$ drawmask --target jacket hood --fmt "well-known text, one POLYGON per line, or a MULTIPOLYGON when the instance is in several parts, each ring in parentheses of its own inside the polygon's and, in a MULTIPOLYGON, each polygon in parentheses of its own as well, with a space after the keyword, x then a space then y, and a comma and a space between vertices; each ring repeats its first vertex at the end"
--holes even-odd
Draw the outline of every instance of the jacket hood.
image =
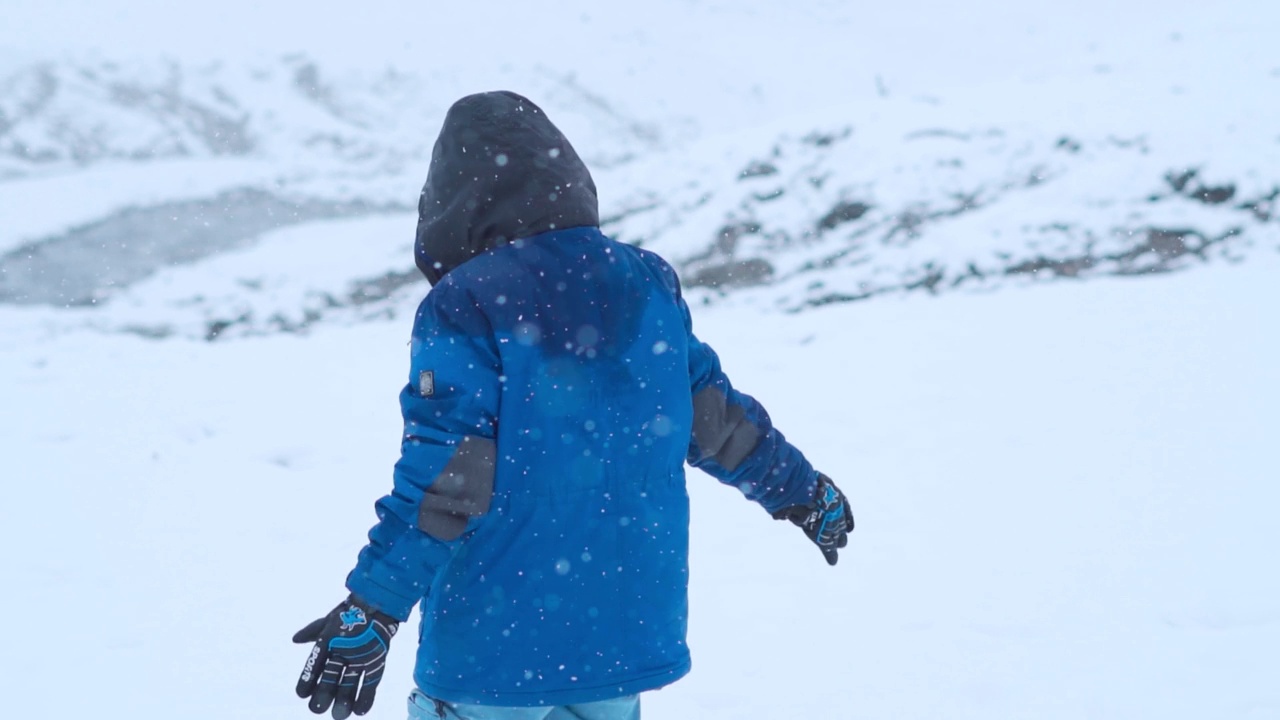
POLYGON ((599 225, 597 192, 589 171, 567 139, 538 106, 516 93, 501 91, 471 95, 458 100, 449 110, 433 150, 428 176, 420 197, 414 261, 433 286, 443 275, 476 255, 515 240, 558 229, 599 225))

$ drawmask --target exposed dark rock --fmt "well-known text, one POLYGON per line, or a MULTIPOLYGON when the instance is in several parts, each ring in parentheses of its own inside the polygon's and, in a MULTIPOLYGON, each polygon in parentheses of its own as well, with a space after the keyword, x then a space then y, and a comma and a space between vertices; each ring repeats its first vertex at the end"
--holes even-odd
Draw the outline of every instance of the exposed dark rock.
POLYGON ((868 290, 860 293, 831 293, 815 298, 808 299, 801 306, 790 309, 790 312, 794 313, 802 310, 807 307, 820 307, 828 305, 865 300, 884 293, 881 291, 868 290))
POLYGON ((1055 147, 1069 153, 1074 154, 1078 153, 1082 148, 1081 143, 1067 136, 1064 136, 1059 139, 1055 145, 1055 147))
POLYGON ((919 238, 919 230, 925 223, 928 218, 926 213, 919 209, 910 208, 902 211, 893 217, 893 225, 883 239, 884 243, 891 243, 897 235, 902 234, 907 241, 919 238))
POLYGON ((837 133, 830 133, 814 131, 800 139, 803 142, 818 147, 828 147, 839 141, 848 138, 852 132, 852 127, 847 127, 837 133))
POLYGON ((1269 222, 1274 216, 1275 212, 1276 202, 1280 197, 1280 186, 1276 186, 1269 194, 1243 203, 1237 208, 1251 212, 1255 218, 1260 222, 1269 222))
POLYGON ((347 299, 349 304, 358 306, 383 300, 388 298, 403 287, 421 282, 425 280, 421 273, 415 269, 411 269, 401 272, 392 271, 375 278, 358 281, 353 285, 347 299))
POLYGON ((761 233, 762 226, 755 222, 744 222, 736 224, 723 226, 717 235, 714 248, 716 252, 728 255, 733 255, 739 239, 745 236, 761 233))
POLYGON ((1209 247, 1238 234, 1238 230, 1231 230, 1216 238, 1210 238, 1195 229, 1174 229, 1150 228, 1145 231, 1145 241, 1124 252, 1106 256, 1107 260, 1117 263, 1114 275, 1128 275, 1170 271, 1174 269, 1172 261, 1189 254, 1198 256, 1202 260, 1207 259, 1205 252, 1209 247))
POLYGON ((1165 180, 1176 193, 1182 193, 1186 188, 1189 182, 1196 177, 1198 173, 1198 169, 1188 169, 1180 172, 1171 171, 1165 175, 1165 180))
POLYGON ((1190 252, 1200 252, 1207 243, 1203 235, 1193 230, 1169 230, 1154 228, 1147 231, 1147 242, 1145 246, 1140 246, 1133 251, 1137 253, 1153 252, 1162 260, 1167 260, 1175 258, 1190 252), (1188 237, 1197 237, 1202 241, 1195 251, 1187 243, 1188 237))
POLYGON ((767 261, 760 258, 752 258, 746 260, 729 262, 700 269, 685 284, 690 287, 706 287, 719 289, 752 286, 766 283, 774 275, 774 267, 767 261))
POLYGON ((1084 272, 1094 267, 1098 261, 1094 258, 1085 254, 1085 256, 1056 259, 1052 259, 1041 256, 1021 262, 1006 268, 1003 274, 1010 275, 1037 275, 1043 271, 1047 271, 1060 278, 1078 278, 1084 272))
POLYGON ((906 135, 904 139, 911 140, 934 138, 951 139, 963 142, 967 142, 973 137, 969 134, 941 128, 931 128, 912 132, 906 135))
POLYGON ((965 282, 970 280, 981 281, 987 277, 985 273, 978 268, 973 262, 967 264, 965 272, 956 276, 951 282, 951 287, 958 287, 965 282))
POLYGON ((754 161, 740 172, 738 178, 742 180, 757 177, 764 177, 774 175, 778 173, 777 167, 772 163, 765 161, 754 161))
POLYGON ((1096 255, 1087 248, 1083 253, 1054 258, 1042 255, 1009 265, 1003 272, 1007 275, 1038 275, 1043 271, 1056 278, 1079 278, 1096 269, 1100 274, 1129 275, 1168 272, 1179 268, 1174 262, 1185 255, 1193 255, 1202 260, 1208 260, 1206 252, 1209 248, 1238 235, 1239 229, 1232 229, 1220 236, 1211 238, 1194 229, 1176 229, 1148 228, 1133 234, 1141 240, 1125 251, 1096 255))
POLYGON ((1200 186, 1189 196, 1204 203, 1214 205, 1228 202, 1235 197, 1236 187, 1233 183, 1220 186, 1200 186))
MULTIPOLYGON (((1188 198, 1210 205, 1222 204, 1231 201, 1235 196, 1238 187, 1233 183, 1210 186, 1198 183, 1193 189, 1191 182, 1199 177, 1198 169, 1188 169, 1181 171, 1169 171, 1164 178, 1175 193, 1181 194, 1188 198)), ((1154 202, 1161 200, 1160 196, 1153 196, 1148 200, 1154 202)))
POLYGON ((936 267, 933 262, 926 262, 923 267, 925 274, 921 279, 912 282, 906 283, 901 287, 905 291, 910 291, 918 289, 923 289, 927 291, 932 295, 936 295, 938 286, 943 280, 945 275, 943 270, 936 267))
POLYGON ((245 314, 231 320, 222 319, 208 322, 206 326, 205 340, 209 341, 213 341, 219 338, 225 331, 234 326, 248 323, 251 315, 245 314))
POLYGON ((842 201, 818 221, 818 227, 820 231, 831 230, 844 223, 855 221, 862 217, 871 209, 870 205, 856 201, 842 201))
POLYGON ((149 326, 143 325, 128 325, 121 328, 122 332, 151 340, 159 340, 166 339, 175 335, 175 330, 172 326, 164 325, 149 326))

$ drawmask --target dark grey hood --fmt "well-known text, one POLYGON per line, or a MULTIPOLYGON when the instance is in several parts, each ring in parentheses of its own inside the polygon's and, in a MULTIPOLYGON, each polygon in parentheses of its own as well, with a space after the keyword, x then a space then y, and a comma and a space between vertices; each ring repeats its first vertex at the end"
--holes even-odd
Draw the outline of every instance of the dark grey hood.
POLYGON ((558 229, 599 225, 597 192, 589 172, 569 142, 537 105, 513 92, 501 91, 466 96, 449 109, 434 148, 427 178, 420 198, 415 250, 416 264, 433 285, 446 273, 476 255, 516 239, 558 229))

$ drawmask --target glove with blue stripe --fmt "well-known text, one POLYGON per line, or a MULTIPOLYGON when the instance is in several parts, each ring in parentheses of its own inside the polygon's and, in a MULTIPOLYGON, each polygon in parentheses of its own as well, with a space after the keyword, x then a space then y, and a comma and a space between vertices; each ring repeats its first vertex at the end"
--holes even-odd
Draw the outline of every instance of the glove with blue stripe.
POLYGON ((854 529, 854 519, 847 499, 828 476, 820 474, 814 499, 809 505, 796 505, 781 509, 772 516, 776 519, 785 519, 800 527, 822 552, 829 565, 836 566, 838 559, 838 549, 847 546, 847 534, 854 529))
POLYGON ((335 720, 343 720, 353 714, 364 715, 371 709, 378 684, 382 678, 390 639, 398 630, 398 620, 372 609, 352 594, 328 614, 312 622, 293 636, 293 643, 314 643, 296 687, 299 698, 311 698, 308 709, 317 714, 323 714, 332 705, 332 715, 335 720))

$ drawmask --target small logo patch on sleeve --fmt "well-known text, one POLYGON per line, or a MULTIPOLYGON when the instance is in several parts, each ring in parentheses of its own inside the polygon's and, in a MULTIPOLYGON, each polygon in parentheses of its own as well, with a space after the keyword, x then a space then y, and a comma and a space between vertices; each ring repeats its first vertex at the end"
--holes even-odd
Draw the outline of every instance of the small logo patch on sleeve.
POLYGON ((419 392, 424 397, 431 397, 434 393, 434 372, 431 370, 422 370, 419 375, 419 392))

